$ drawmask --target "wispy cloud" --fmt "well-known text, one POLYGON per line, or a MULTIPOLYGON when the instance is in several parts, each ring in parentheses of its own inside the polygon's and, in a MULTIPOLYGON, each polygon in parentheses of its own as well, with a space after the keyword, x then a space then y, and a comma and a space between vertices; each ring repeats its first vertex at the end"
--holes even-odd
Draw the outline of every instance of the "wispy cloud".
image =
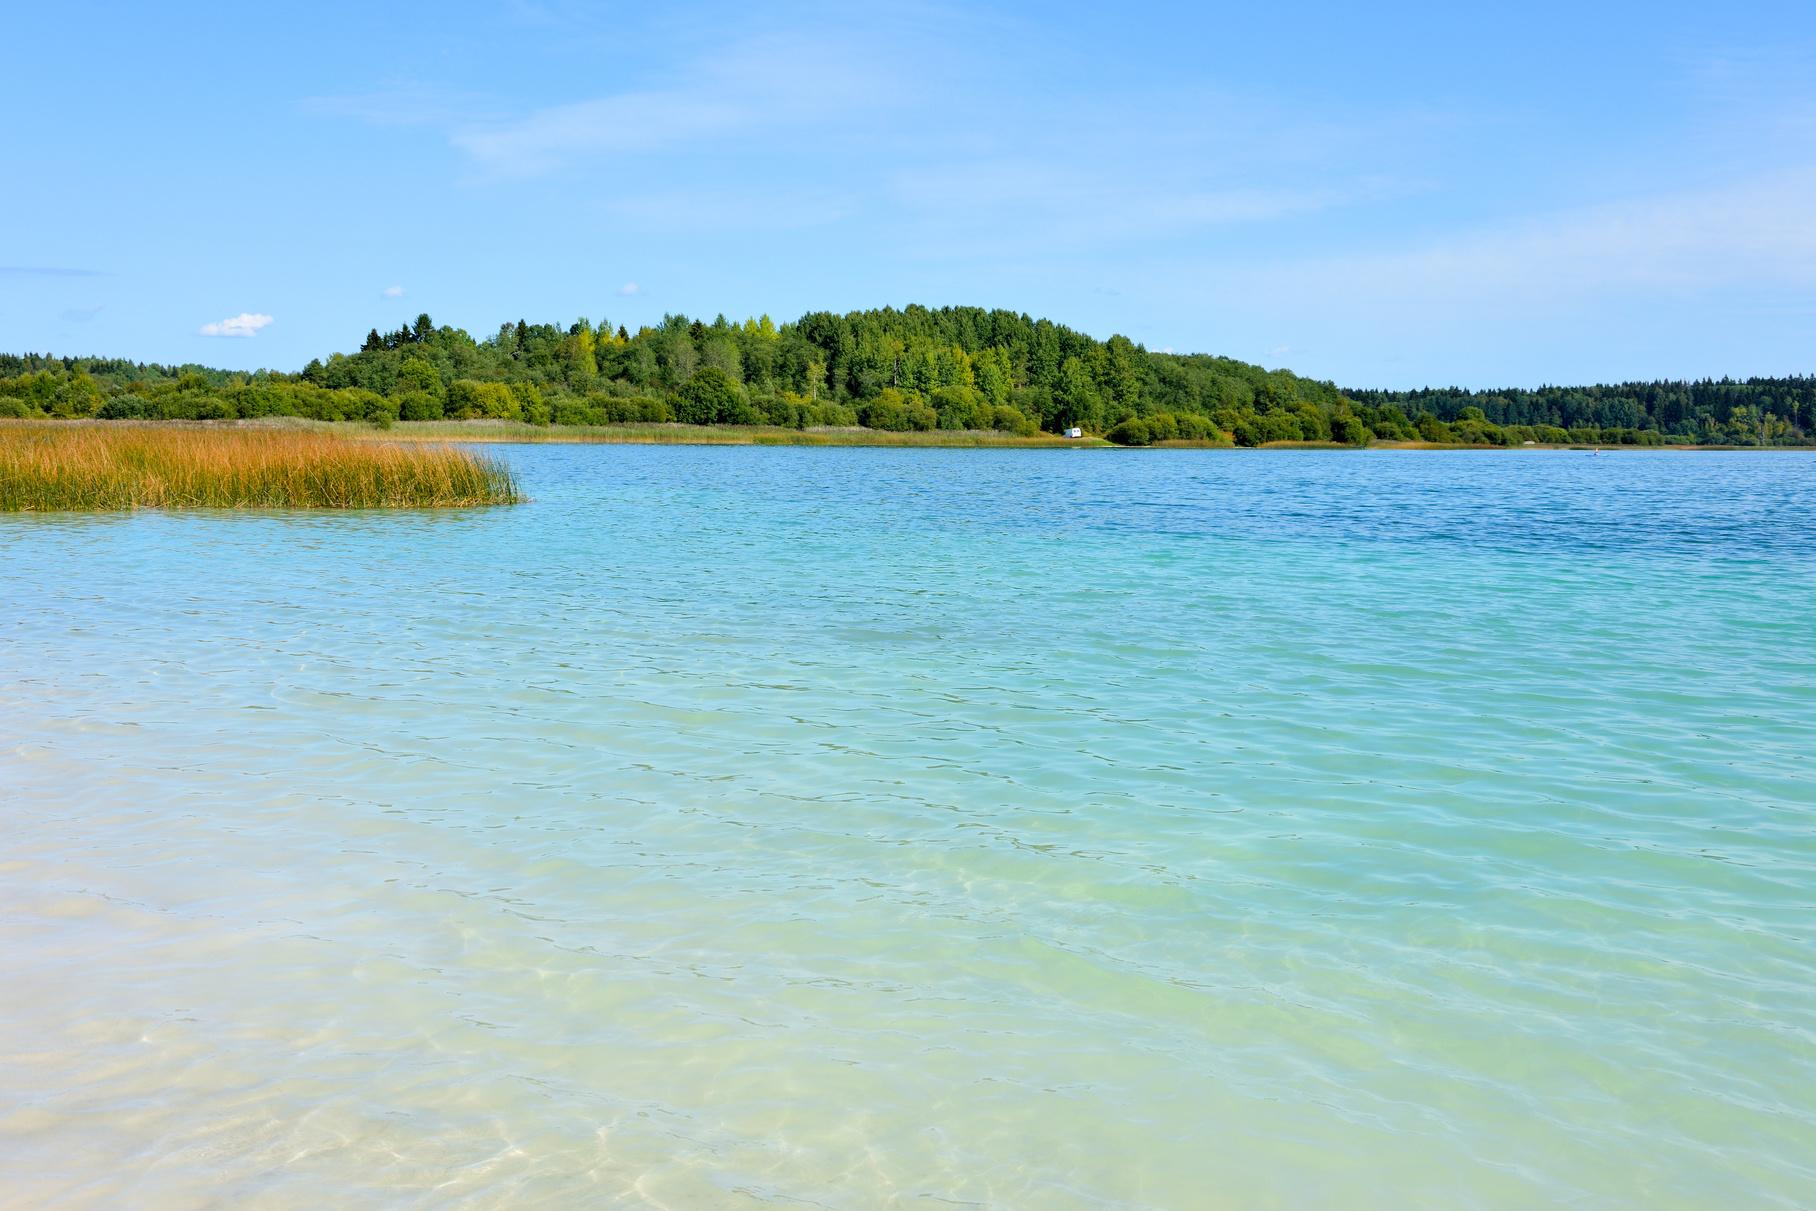
POLYGON ((381 297, 388 299, 397 299, 403 297, 405 293, 405 289, 400 285, 391 285, 381 291, 381 297))
MULTIPOLYGON (((1125 169, 1105 151, 1101 169, 1062 168, 1049 161, 1019 158, 942 165, 897 174, 892 188, 907 217, 921 228, 921 241, 930 252, 945 256, 1065 251, 1268 223, 1383 200, 1419 190, 1421 184, 1374 177, 1337 179, 1319 185, 1245 183, 1224 173, 1225 184, 1213 183, 1189 168, 1157 173, 1125 169)), ((1273 167, 1255 167, 1242 175, 1256 181, 1283 174, 1273 167)))
POLYGON ((735 132, 755 120, 749 110, 731 101, 679 92, 647 92, 626 94, 546 108, 517 121, 470 127, 454 135, 452 142, 481 165, 501 175, 532 175, 550 170, 571 157, 654 150, 711 135, 735 132))
POLYGON ((1816 169, 1765 177, 1723 188, 1637 198, 1564 211, 1452 235, 1407 248, 1255 267, 1260 276, 1293 283, 1295 292, 1335 290, 1347 296, 1423 300, 1509 296, 1554 298, 1564 293, 1646 290, 1693 292, 1736 286, 1816 286, 1816 228, 1810 199, 1816 195, 1816 169))
POLYGON ((43 266, 0 266, 0 276, 9 277, 82 277, 105 276, 104 272, 82 268, 43 266))
POLYGON ((618 289, 617 293, 621 296, 635 296, 641 293, 641 286, 635 281, 628 281, 618 289))
POLYGON ((609 10, 602 11, 603 6, 586 3, 582 0, 509 0, 505 7, 514 19, 526 25, 555 29, 569 35, 596 27, 610 19, 609 10))
POLYGON ((849 216, 858 204, 853 197, 823 189, 782 185, 765 182, 739 187, 698 186, 694 188, 650 190, 617 194, 600 208, 615 218, 644 231, 728 232, 796 230, 823 226, 849 216))
POLYGON ((491 176, 516 177, 542 174, 574 161, 665 150, 776 127, 800 128, 849 120, 854 111, 889 100, 896 72, 863 46, 813 36, 776 34, 758 37, 730 47, 685 69, 671 87, 625 90, 610 95, 542 108, 512 120, 466 123, 452 133, 451 142, 491 176))
POLYGON ((479 120, 495 107, 477 94, 430 87, 407 85, 357 93, 308 97, 298 103, 303 113, 317 116, 348 119, 374 126, 392 128, 443 126, 479 120))
MULTIPOLYGON (((934 3, 833 24, 773 28, 757 36, 699 34, 694 56, 654 76, 619 75, 609 91, 514 113, 485 113, 475 99, 409 87, 312 101, 312 111, 378 123, 437 127, 480 183, 595 170, 600 187, 587 204, 627 232, 694 231, 709 239, 749 230, 805 230, 868 222, 896 251, 929 259, 1014 258, 1125 249, 1136 242, 1254 227, 1397 197, 1428 187, 1404 162, 1441 121, 1429 115, 1319 112, 1204 85, 1117 86, 1086 76, 1057 97, 1043 86, 1068 50, 1046 43, 1040 22, 991 19, 934 3), (1024 47, 1005 59, 1002 45, 1024 47)), ((535 2, 518 18, 585 27, 585 7, 535 2)))
POLYGON ((92 321, 104 309, 104 305, 99 304, 90 306, 73 307, 60 311, 60 317, 67 322, 78 323, 86 323, 92 321))
POLYGON ((273 316, 257 313, 242 313, 236 316, 219 321, 205 324, 199 329, 199 334, 212 337, 228 337, 249 338, 254 336, 261 330, 273 322, 273 316))

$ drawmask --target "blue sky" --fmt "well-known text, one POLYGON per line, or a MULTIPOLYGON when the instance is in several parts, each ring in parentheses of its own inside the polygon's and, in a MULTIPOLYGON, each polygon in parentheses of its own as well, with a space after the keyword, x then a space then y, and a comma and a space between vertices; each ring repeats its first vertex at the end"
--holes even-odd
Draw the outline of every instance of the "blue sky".
POLYGON ((510 319, 651 323, 667 312, 776 316, 917 302, 1003 306, 1158 347, 1223 353, 1356 386, 1499 385, 1816 370, 1816 5, 1784 3, 1527 3, 1486 12, 1453 3, 1173 5, 629 5, 526 1, 499 4, 258 6, 34 5, 9 14, 0 210, 0 348, 289 369, 423 312, 481 335, 510 319))

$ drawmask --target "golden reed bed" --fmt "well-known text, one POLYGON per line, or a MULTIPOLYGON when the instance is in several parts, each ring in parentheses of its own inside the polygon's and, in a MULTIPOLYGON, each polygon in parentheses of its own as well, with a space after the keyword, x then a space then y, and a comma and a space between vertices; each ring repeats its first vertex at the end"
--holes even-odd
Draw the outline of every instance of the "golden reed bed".
POLYGON ((96 511, 143 508, 338 509, 448 507, 514 503, 522 499, 508 470, 487 456, 447 447, 378 443, 307 430, 153 425, 118 422, 0 422, 0 512, 96 511))

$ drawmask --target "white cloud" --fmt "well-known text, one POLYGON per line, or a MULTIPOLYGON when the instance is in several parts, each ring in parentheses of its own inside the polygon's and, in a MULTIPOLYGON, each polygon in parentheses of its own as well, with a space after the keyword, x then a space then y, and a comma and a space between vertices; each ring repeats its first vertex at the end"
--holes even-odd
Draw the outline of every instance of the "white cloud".
POLYGON ((243 313, 221 321, 204 324, 199 331, 201 335, 213 337, 253 337, 259 331, 273 322, 273 317, 267 314, 249 313, 243 313))
POLYGON ((641 287, 636 281, 628 281, 618 289, 617 293, 622 296, 634 296, 641 293, 641 287))
POLYGON ((395 299, 403 297, 405 293, 404 288, 400 285, 393 285, 384 289, 381 293, 382 297, 388 299, 395 299))

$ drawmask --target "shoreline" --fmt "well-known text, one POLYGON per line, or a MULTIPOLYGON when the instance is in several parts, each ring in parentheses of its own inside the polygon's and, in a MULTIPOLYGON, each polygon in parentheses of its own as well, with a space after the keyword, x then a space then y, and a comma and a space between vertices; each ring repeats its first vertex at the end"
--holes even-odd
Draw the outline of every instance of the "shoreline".
POLYGON ((1452 443, 1374 441, 1366 447, 1334 442, 1272 442, 1248 448, 1225 442, 1177 440, 1127 447, 1095 435, 1071 440, 1056 434, 1020 435, 997 431, 957 430, 889 431, 854 428, 811 428, 798 430, 769 426, 698 426, 675 423, 596 426, 540 426, 508 421, 398 422, 386 430, 355 422, 302 422, 337 429, 362 431, 355 435, 374 440, 435 441, 489 443, 735 445, 906 448, 979 448, 1237 451, 1247 449, 1348 451, 1591 452, 1599 448, 1604 453, 1643 451, 1706 452, 1729 451, 1816 451, 1816 446, 1749 446, 1673 444, 1648 445, 1538 444, 1505 446, 1452 443))
POLYGON ((288 416, 241 420, 203 421, 169 420, 146 421, 78 419, 56 420, 0 419, 0 434, 13 425, 40 423, 76 426, 157 428, 161 429, 270 430, 330 433, 360 441, 461 444, 622 444, 645 445, 1004 449, 1192 450, 1238 451, 1243 449, 1426 452, 1440 451, 1495 452, 1627 452, 1816 451, 1816 445, 1759 446, 1676 444, 1643 445, 1529 444, 1511 446, 1377 440, 1364 447, 1332 442, 1272 442, 1252 447, 1210 441, 1176 440, 1126 447, 1097 436, 1070 439, 1050 433, 1023 435, 991 430, 875 430, 857 427, 791 429, 773 426, 706 426, 675 423, 632 423, 597 426, 542 426, 503 420, 435 421, 400 421, 382 429, 362 421, 320 421, 288 416))

